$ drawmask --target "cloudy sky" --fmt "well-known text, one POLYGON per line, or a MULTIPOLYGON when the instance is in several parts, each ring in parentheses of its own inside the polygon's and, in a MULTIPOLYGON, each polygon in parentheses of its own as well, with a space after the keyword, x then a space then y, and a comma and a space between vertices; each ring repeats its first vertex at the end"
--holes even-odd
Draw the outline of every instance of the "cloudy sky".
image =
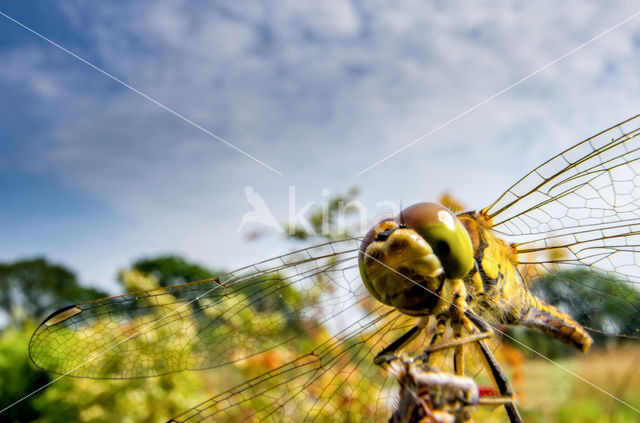
POLYGON ((161 1, 140 3, 60 1, 0 2, 0 261, 42 255, 77 270, 82 281, 115 291, 115 272, 141 256, 175 252, 212 267, 234 268, 290 249, 276 232, 250 243, 238 229, 242 216, 253 208, 244 198, 247 185, 262 197, 278 221, 288 220, 291 187, 295 187, 295 210, 310 201, 320 205, 326 192, 337 194, 357 185, 370 220, 386 211, 375 205, 383 201, 407 204, 434 199, 448 189, 474 210, 486 205, 530 169, 557 152, 640 111, 640 2, 624 2, 613 8, 609 2, 397 2, 392 8, 381 2, 349 1, 233 1, 204 6, 185 1, 161 1))

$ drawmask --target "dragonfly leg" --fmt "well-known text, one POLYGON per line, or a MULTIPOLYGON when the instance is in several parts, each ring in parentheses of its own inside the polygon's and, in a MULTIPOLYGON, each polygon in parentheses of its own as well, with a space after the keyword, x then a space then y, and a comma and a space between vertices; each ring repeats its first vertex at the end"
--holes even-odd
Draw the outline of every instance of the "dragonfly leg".
MULTIPOLYGON (((506 376, 490 350, 482 340, 493 337, 494 332, 488 325, 470 312, 465 312, 463 316, 453 322, 454 338, 445 342, 438 342, 443 335, 437 331, 430 344, 420 356, 415 359, 428 361, 431 353, 445 349, 455 348, 454 353, 454 370, 457 375, 464 375, 464 346, 468 344, 476 344, 480 350, 484 363, 498 390, 500 396, 481 400, 483 404, 503 404, 506 410, 511 423, 521 423, 522 420, 515 404, 513 392, 506 376), (462 337, 463 330, 467 330, 470 334, 462 337)), ((442 318, 442 327, 445 327, 446 318, 442 318)))
MULTIPOLYGON (((442 344, 441 340, 446 329, 446 325, 450 318, 447 314, 443 314, 438 317, 435 333, 423 355, 419 356, 418 358, 423 360, 430 364, 431 352, 439 350, 442 344)), ((464 346, 467 341, 465 341, 459 345, 454 346, 454 366, 455 374, 459 376, 464 376, 464 346)), ((464 325, 459 320, 451 324, 454 331, 454 339, 463 339, 462 333, 464 325)), ((449 348, 445 346, 444 348, 449 348)))
POLYGON ((374 359, 374 364, 384 367, 391 361, 395 360, 398 357, 394 354, 416 338, 428 324, 428 317, 422 317, 416 325, 382 350, 374 359))
POLYGON ((471 343, 479 341, 493 336, 493 332, 479 332, 457 338, 431 345, 424 350, 423 354, 422 354, 416 358, 425 360, 428 359, 429 355, 434 352, 446 349, 454 348, 462 345, 471 343))
MULTIPOLYGON (((435 332, 430 341, 428 346, 436 345, 440 343, 445 332, 449 317, 447 314, 442 314, 437 316, 437 320, 435 328, 435 332)), ((418 357, 429 364, 430 356, 429 354, 425 354, 421 357, 418 357)))
MULTIPOLYGON (((487 369, 497 388, 500 395, 499 397, 482 399, 484 404, 503 404, 507 413, 511 423, 521 423, 522 419, 516 407, 513 391, 507 378, 491 351, 482 340, 478 340, 476 343, 484 360, 484 364, 487 369)), ((488 331, 493 332, 487 324, 476 316, 471 313, 467 312, 466 315, 473 323, 479 329, 484 332, 488 331)))
POLYGON ((436 333, 433 337, 429 345, 422 354, 416 357, 417 360, 422 360, 428 363, 430 358, 434 352, 446 349, 454 348, 454 371, 456 375, 461 376, 465 374, 464 367, 465 345, 473 343, 493 336, 493 331, 489 330, 485 330, 478 332, 472 321, 466 315, 462 314, 462 316, 456 316, 451 324, 454 334, 452 339, 444 342, 440 342, 445 329, 447 320, 451 318, 445 315, 439 316, 438 324, 436 328, 436 333), (462 336, 465 330, 470 334, 462 336))
MULTIPOLYGON (((465 372, 464 366, 465 344, 462 344, 455 347, 454 352, 454 371, 457 376, 464 376, 465 372)), ((461 338, 462 336, 463 325, 459 321, 453 325, 454 335, 455 338, 461 338)))
MULTIPOLYGON (((439 314, 436 328, 436 332, 429 345, 418 358, 428 362, 431 353, 445 349, 455 348, 454 354, 458 357, 457 360, 460 365, 463 355, 461 346, 483 339, 488 338, 493 336, 493 332, 488 326, 479 333, 477 333, 476 327, 465 311, 469 309, 465 300, 464 287, 461 287, 462 292, 455 293, 451 303, 452 307, 445 313, 439 314), (450 321, 455 336, 450 340, 442 342, 442 338, 446 327, 446 323, 450 321), (470 335, 462 336, 464 329, 470 335)), ((460 366, 461 373, 458 374, 463 374, 463 368, 460 366)))

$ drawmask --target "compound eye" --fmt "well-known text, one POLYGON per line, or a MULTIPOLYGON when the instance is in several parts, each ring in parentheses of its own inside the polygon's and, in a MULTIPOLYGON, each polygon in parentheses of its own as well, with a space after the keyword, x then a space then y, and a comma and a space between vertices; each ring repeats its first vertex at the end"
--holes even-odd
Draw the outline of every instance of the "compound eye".
POLYGON ((474 266, 473 249, 468 232, 454 214, 448 209, 438 204, 425 202, 413 205, 403 210, 398 218, 401 225, 405 225, 420 234, 431 247, 442 264, 448 278, 464 278, 474 266))

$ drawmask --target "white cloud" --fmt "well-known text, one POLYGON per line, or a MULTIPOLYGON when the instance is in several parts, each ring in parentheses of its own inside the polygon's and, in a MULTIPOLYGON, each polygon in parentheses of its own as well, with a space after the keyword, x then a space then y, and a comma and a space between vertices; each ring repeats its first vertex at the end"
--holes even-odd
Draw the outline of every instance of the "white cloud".
POLYGON ((47 99, 52 99, 59 95, 58 86, 53 82, 54 77, 48 73, 45 65, 43 62, 43 54, 39 51, 33 48, 27 48, 6 52, 3 56, 3 64, 0 68, 0 79, 10 84, 19 86, 31 92, 36 96, 47 99))
POLYGON ((391 9, 371 3, 319 2, 310 7, 294 2, 241 2, 197 8, 188 2, 86 5, 80 1, 64 9, 70 26, 83 41, 65 46, 286 174, 279 177, 147 101, 43 43, 35 50, 2 52, 13 60, 0 73, 3 83, 29 85, 34 101, 51 126, 49 136, 32 145, 25 163, 100 198, 129 218, 136 233, 127 234, 126 248, 114 241, 113 248, 128 253, 175 249, 216 264, 241 264, 260 254, 261 245, 248 247, 233 234, 246 207, 243 186, 251 183, 282 220, 286 217, 288 184, 295 184, 305 198, 318 200, 321 187, 328 186, 334 193, 354 184, 364 188, 363 198, 370 204, 383 200, 410 202, 432 198, 447 188, 479 208, 514 180, 552 153, 636 112, 640 87, 636 20, 624 25, 360 177, 354 174, 637 12, 611 7, 606 3, 507 2, 490 4, 402 2, 391 9))

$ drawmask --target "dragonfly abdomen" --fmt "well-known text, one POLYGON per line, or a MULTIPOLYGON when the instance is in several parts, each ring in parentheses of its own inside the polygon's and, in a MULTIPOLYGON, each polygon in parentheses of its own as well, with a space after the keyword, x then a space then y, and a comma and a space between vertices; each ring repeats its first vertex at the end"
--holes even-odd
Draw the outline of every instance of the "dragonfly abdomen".
POLYGON ((527 312, 525 312, 518 323, 525 326, 538 329, 548 335, 553 337, 574 347, 583 352, 588 350, 593 341, 591 337, 585 329, 580 324, 567 314, 562 312, 555 307, 534 296, 533 294, 529 294, 529 300, 530 306, 527 312))

